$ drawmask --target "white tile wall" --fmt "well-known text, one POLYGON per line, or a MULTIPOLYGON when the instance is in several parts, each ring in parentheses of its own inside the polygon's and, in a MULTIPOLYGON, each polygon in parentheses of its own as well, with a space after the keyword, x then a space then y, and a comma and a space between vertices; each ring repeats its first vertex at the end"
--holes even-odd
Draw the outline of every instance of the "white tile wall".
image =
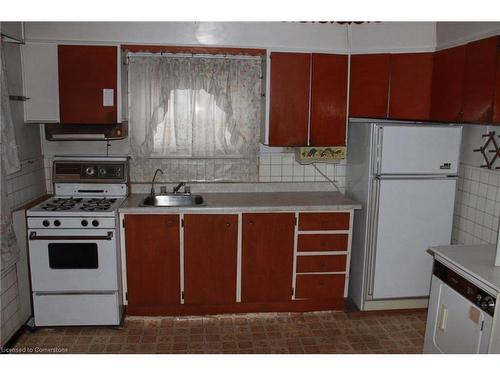
POLYGON ((461 164, 459 175, 458 186, 455 204, 452 240, 454 243, 467 244, 475 244, 496 243, 500 211, 500 171, 481 168, 470 166, 465 164, 461 164))
MULTIPOLYGON (((328 180, 311 165, 303 165, 298 163, 295 159, 295 153, 261 153, 259 167, 259 182, 324 182, 328 180)), ((320 171, 327 175, 330 179, 334 180, 341 191, 345 192, 345 160, 337 164, 316 163, 316 165, 320 171)))
POLYGON ((38 158, 26 160, 21 163, 21 170, 8 176, 7 179, 7 193, 10 205, 14 209, 23 205, 45 194, 46 193, 44 163, 42 156, 38 158))
MULTIPOLYGON (((22 161, 21 166, 21 170, 7 177, 7 197, 12 208, 15 209, 30 202, 46 193, 44 164, 42 156, 22 161)), ((0 345, 4 345, 21 325, 20 307, 18 283, 17 280, 17 265, 14 265, 2 273, 0 284, 1 301, 0 308, 0 345)))
POLYGON ((20 307, 17 282, 17 276, 16 267, 13 266, 2 275, 0 283, 1 296, 0 305, 1 318, 0 331, 0 346, 4 345, 8 340, 12 336, 22 323, 19 321, 20 317, 19 313, 20 307))
MULTIPOLYGON (((294 152, 278 153, 271 153, 261 152, 260 156, 257 161, 245 159, 213 160, 152 159, 144 160, 137 164, 131 161, 131 180, 135 183, 146 183, 150 181, 156 168, 164 169, 165 174, 157 177, 159 183, 165 183, 182 181, 197 182, 223 181, 242 182, 324 182, 328 181, 311 165, 301 165, 295 161, 295 156, 294 152)), ((317 163, 318 168, 331 179, 335 181, 340 190, 344 193, 345 187, 345 160, 337 164, 317 163)), ((53 158, 49 157, 45 159, 46 188, 48 192, 52 192, 53 187, 51 181, 53 158)))

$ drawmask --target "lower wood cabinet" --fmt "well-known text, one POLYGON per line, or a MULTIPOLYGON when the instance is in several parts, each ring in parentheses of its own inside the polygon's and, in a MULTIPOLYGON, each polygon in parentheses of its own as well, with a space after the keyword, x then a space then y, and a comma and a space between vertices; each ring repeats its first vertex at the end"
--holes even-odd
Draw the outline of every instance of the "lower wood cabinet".
POLYGON ((303 298, 319 300, 324 299, 343 299, 344 293, 345 275, 341 274, 303 274, 297 275, 295 295, 296 298, 303 298))
POLYGON ((180 222, 179 215, 125 215, 125 233, 127 276, 128 313, 145 314, 151 314, 162 312, 166 307, 180 305, 180 222))
POLYGON ((238 229, 238 215, 230 214, 190 214, 184 216, 184 304, 205 305, 232 304, 236 302, 237 247, 238 229))
POLYGON ((242 267, 241 302, 271 302, 290 301, 292 296, 292 287, 294 243, 295 213, 255 213, 255 214, 242 214, 242 267))
POLYGON ((353 210, 332 212, 190 213, 166 214, 125 214, 123 218, 127 293, 125 297, 128 303, 127 312, 131 315, 175 315, 235 312, 284 311, 310 311, 342 308, 349 276, 350 247, 352 228, 353 210))

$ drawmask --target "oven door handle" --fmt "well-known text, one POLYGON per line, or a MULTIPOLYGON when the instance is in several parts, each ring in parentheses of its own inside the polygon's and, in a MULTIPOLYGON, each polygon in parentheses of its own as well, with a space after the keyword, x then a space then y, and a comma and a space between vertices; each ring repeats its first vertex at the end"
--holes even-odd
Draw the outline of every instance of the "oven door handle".
POLYGON ((52 235, 46 236, 38 236, 36 232, 32 231, 34 232, 30 232, 29 239, 30 240, 111 240, 113 237, 113 232, 107 232, 107 235, 103 236, 87 236, 83 235, 79 236, 50 236, 52 235))

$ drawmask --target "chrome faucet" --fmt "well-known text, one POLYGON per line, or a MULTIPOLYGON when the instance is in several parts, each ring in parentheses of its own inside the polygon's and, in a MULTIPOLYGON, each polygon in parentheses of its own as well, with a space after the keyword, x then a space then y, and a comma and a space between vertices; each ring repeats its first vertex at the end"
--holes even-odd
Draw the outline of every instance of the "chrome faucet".
POLYGON ((173 188, 173 192, 174 194, 178 193, 179 189, 183 186, 185 186, 185 182, 180 182, 177 186, 173 188))
POLYGON ((159 171, 162 175, 163 173, 163 171, 162 170, 158 168, 155 172, 151 183, 151 189, 150 194, 151 196, 155 196, 155 192, 154 185, 155 180, 158 173, 159 171))

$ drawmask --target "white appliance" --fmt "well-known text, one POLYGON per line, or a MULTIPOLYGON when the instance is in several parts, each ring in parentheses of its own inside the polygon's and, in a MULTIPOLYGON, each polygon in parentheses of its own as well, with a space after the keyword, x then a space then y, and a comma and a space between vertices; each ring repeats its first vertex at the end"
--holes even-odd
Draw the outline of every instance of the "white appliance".
POLYGON ((462 130, 462 126, 372 120, 350 120, 348 134, 346 181, 346 194, 363 204, 363 209, 354 217, 354 233, 352 247, 349 296, 361 310, 371 310, 426 307, 433 261, 426 255, 426 250, 433 245, 450 243, 451 237, 454 204, 462 130))
POLYGON ((53 179, 55 196, 28 210, 27 217, 29 256, 35 326, 87 325, 120 325, 123 306, 121 290, 118 215, 117 210, 127 195, 128 169, 128 160, 124 158, 91 158, 79 159, 57 158, 53 164, 53 179))
POLYGON ((464 274, 460 275, 449 266, 435 260, 432 279, 424 344, 424 353, 431 354, 443 353, 448 354, 484 354, 490 352, 490 342, 495 314, 496 294, 478 280, 470 281, 471 277, 464 274))

